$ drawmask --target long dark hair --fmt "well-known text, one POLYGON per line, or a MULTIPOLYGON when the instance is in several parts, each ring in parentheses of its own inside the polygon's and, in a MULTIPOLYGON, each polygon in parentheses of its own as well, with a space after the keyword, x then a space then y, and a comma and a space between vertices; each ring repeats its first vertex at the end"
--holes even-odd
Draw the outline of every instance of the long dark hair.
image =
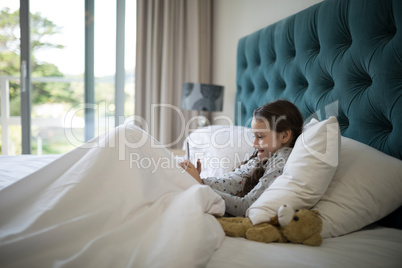
MULTIPOLYGON (((303 125, 303 118, 297 107, 292 103, 286 100, 279 100, 265 104, 255 110, 253 116, 257 120, 262 120, 269 123, 270 129, 279 133, 290 129, 292 134, 291 138, 290 147, 293 147, 298 136, 302 133, 303 125)), ((256 167, 252 171, 250 175, 246 175, 243 179, 243 183, 242 190, 237 195, 242 197, 248 194, 258 183, 260 178, 264 175, 265 171, 264 165, 266 164, 267 160, 261 161, 256 161, 256 167)), ((242 163, 243 164, 257 157, 257 150, 250 158, 250 159, 242 163)))

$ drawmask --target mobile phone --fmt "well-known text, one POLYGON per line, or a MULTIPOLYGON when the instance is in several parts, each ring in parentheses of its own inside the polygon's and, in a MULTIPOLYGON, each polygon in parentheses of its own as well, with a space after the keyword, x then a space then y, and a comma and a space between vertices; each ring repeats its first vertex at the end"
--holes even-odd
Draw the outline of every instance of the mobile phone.
POLYGON ((189 143, 187 140, 186 145, 186 150, 187 160, 190 160, 190 152, 189 143))

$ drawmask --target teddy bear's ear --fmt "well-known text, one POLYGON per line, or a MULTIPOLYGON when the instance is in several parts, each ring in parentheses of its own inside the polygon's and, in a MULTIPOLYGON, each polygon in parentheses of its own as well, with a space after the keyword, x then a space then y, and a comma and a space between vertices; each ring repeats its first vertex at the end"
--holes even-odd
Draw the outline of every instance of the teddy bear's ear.
POLYGON ((320 214, 318 210, 310 210, 316 214, 314 215, 320 215, 320 214))
POLYGON ((270 218, 270 222, 269 223, 276 226, 279 226, 278 215, 276 215, 270 218))

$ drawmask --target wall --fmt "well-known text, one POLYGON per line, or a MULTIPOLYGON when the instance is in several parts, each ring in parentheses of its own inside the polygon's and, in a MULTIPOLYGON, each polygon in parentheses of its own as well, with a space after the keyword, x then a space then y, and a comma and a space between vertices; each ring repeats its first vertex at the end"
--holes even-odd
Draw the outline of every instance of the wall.
POLYGON ((222 115, 230 117, 230 120, 213 120, 212 124, 229 124, 232 119, 234 122, 234 110, 236 87, 236 64, 237 44, 240 38, 278 21, 310 6, 322 1, 323 0, 213 0, 213 60, 212 77, 213 83, 225 86, 225 91, 223 113, 214 113, 214 117, 222 115))

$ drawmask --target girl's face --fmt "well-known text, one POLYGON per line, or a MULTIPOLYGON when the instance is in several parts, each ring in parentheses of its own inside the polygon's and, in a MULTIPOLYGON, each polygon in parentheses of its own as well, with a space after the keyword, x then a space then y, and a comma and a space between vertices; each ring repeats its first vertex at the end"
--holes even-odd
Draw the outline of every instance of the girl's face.
POLYGON ((268 121, 264 122, 265 121, 253 118, 251 125, 254 136, 254 141, 253 146, 258 152, 257 157, 261 160, 265 160, 269 158, 279 149, 285 146, 282 138, 284 133, 278 133, 270 128, 268 121))

